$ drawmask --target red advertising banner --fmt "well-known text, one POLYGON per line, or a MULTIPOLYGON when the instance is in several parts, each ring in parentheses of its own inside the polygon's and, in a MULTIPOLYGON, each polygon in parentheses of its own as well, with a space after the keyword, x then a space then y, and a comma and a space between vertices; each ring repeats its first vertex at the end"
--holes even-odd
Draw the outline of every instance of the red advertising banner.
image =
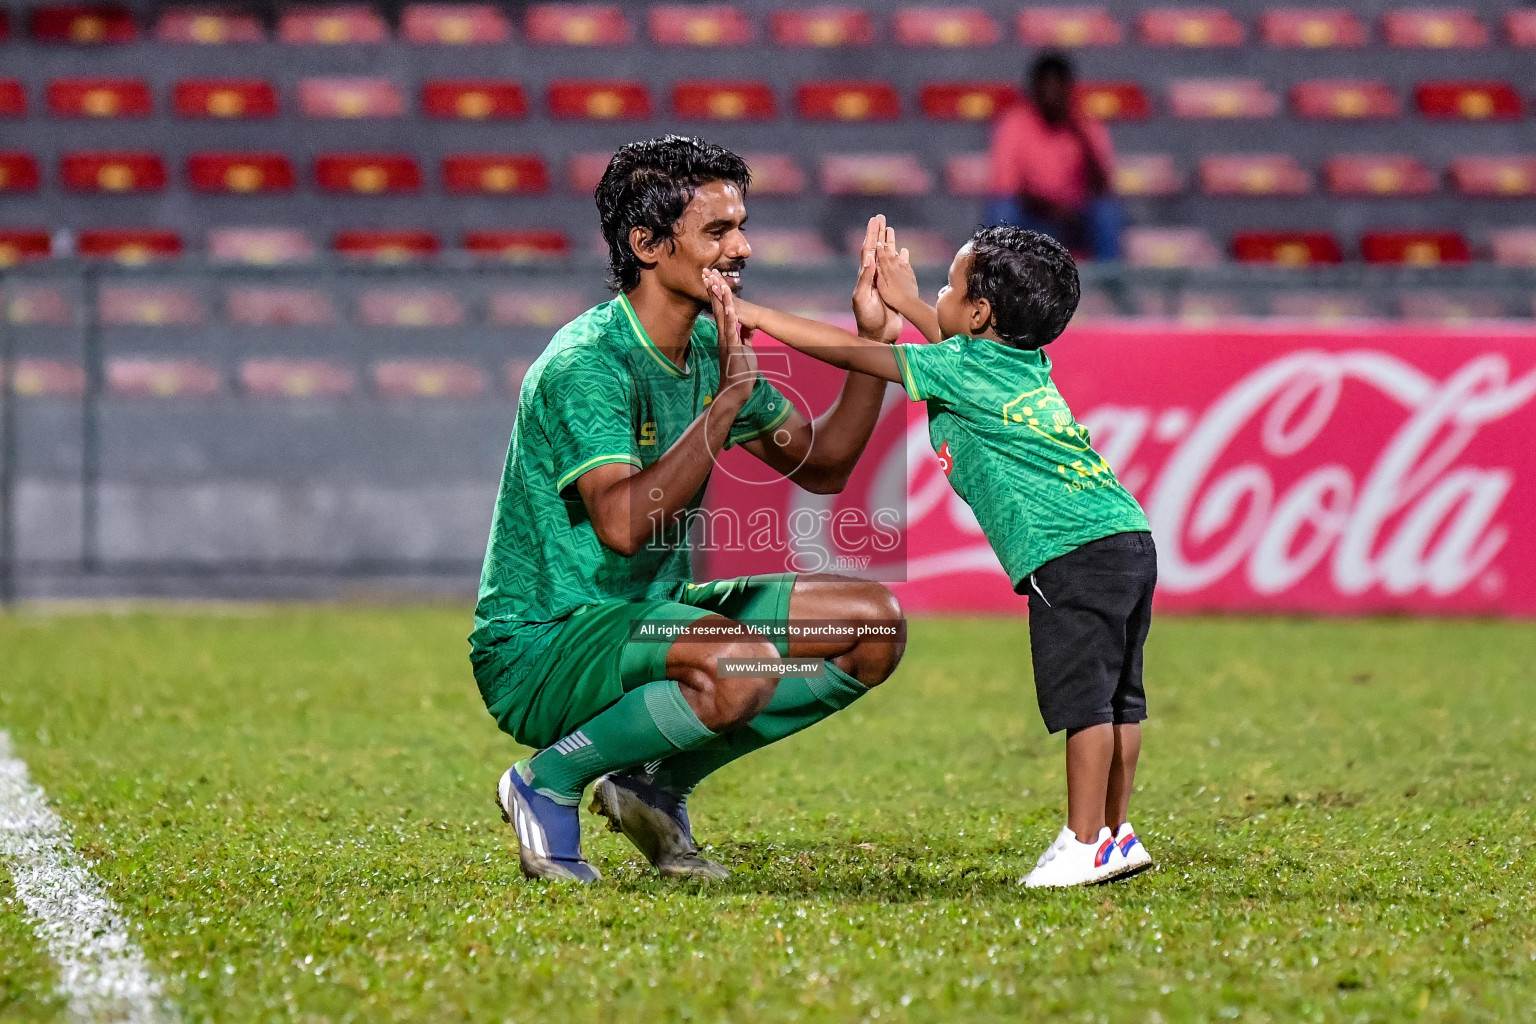
MULTIPOLYGON (((1074 328, 1050 349, 1057 384, 1096 448, 1147 510, 1159 550, 1159 602, 1165 611, 1536 615, 1536 331, 1526 325, 1423 329, 1396 324, 1324 329, 1246 325, 1197 328, 1135 323, 1074 328)), ((771 513, 788 527, 734 547, 706 544, 705 567, 712 577, 792 569, 825 569, 889 581, 909 611, 1023 611, 968 508, 953 493, 928 440, 926 412, 892 385, 876 432, 849 486, 836 495, 815 495, 773 477, 742 452, 727 452, 711 484, 710 507, 771 513), (879 544, 881 532, 839 528, 899 508, 899 544, 879 544)), ((804 409, 824 410, 836 393, 842 374, 760 339, 765 371, 781 366, 780 387, 804 409)))

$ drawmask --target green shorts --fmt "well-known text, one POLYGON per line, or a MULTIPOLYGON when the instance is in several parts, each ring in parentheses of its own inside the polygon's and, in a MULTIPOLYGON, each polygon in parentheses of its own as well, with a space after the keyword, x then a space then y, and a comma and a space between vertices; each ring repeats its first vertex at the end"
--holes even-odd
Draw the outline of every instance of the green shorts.
MULTIPOLYGON (((607 601, 581 607, 562 623, 545 648, 531 661, 497 656, 499 647, 488 648, 472 654, 476 678, 489 711, 502 730, 524 745, 542 749, 571 732, 620 699, 629 690, 664 677, 670 642, 658 629, 658 640, 634 638, 645 622, 677 627, 711 615, 779 625, 774 635, 783 635, 796 573, 740 577, 685 585, 675 600, 607 601)), ((775 640, 780 656, 787 655, 787 644, 775 640)))

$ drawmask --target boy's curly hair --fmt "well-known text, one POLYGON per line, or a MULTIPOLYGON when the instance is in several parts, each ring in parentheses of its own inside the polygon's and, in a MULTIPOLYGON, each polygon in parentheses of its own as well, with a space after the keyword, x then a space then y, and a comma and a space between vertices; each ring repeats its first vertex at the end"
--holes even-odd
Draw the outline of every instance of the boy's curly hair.
POLYGON ((1029 350, 1039 349, 1059 336, 1068 324, 1080 301, 1080 283, 1074 259, 1062 244, 1045 234, 1012 226, 993 226, 978 230, 968 242, 972 258, 966 276, 967 297, 988 299, 992 310, 991 326, 1004 342, 1014 348, 1029 350))

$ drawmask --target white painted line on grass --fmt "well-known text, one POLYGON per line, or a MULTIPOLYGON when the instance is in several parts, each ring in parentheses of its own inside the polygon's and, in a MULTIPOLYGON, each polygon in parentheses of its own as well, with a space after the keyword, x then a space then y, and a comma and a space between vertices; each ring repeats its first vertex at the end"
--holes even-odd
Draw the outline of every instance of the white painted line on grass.
POLYGON ((13 755, 9 734, 0 729, 0 859, 11 876, 20 899, 35 920, 35 931, 62 969, 62 991, 68 996, 71 1015, 89 1021, 128 1024, 160 1024, 176 1020, 176 1014, 162 999, 160 982, 153 976, 120 911, 89 872, 87 862, 75 851, 68 827, 48 805, 44 791, 31 780, 25 763, 13 755))

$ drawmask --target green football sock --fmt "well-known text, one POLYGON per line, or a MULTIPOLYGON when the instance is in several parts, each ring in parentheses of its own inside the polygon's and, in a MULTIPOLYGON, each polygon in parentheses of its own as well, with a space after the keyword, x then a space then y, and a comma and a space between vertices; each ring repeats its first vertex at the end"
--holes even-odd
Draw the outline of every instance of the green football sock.
POLYGON ((654 784, 677 795, 687 796, 700 781, 721 767, 747 754, 798 732, 848 706, 869 689, 828 660, 825 678, 786 677, 779 682, 774 695, 763 712, 742 727, 719 735, 708 742, 665 759, 654 773, 654 784))
POLYGON ((558 802, 570 805, 579 804, 583 788, 589 783, 607 772, 649 762, 690 749, 714 738, 716 734, 703 725, 682 694, 678 683, 672 680, 659 680, 640 686, 554 744, 533 756, 527 763, 523 778, 537 791, 558 802))

